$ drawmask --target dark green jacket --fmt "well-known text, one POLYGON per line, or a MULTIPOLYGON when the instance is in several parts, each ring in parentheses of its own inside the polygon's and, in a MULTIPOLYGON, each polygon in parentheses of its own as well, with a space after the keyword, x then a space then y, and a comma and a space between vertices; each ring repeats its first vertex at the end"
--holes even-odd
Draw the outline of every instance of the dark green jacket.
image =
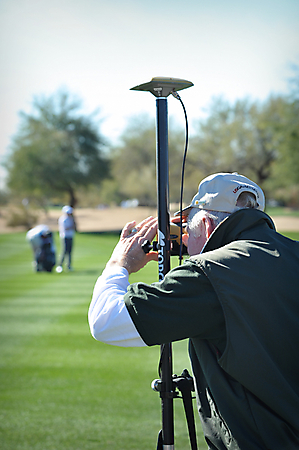
POLYGON ((163 281, 150 286, 142 284, 131 285, 125 298, 126 305, 138 331, 148 346, 190 337, 190 354, 197 390, 199 410, 206 439, 210 448, 252 450, 259 449, 286 450, 299 448, 299 361, 297 355, 299 339, 299 303, 297 293, 299 289, 299 244, 277 233, 272 221, 265 213, 255 210, 240 210, 229 217, 212 234, 202 254, 192 258, 183 265, 169 272, 163 281))

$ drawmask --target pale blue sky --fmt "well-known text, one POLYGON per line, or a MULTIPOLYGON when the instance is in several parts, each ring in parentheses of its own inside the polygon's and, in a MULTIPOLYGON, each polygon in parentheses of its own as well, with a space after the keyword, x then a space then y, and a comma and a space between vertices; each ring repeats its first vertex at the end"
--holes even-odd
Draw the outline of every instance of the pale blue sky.
MULTIPOLYGON (((18 111, 29 111, 33 96, 41 94, 51 94, 62 86, 82 98, 87 114, 99 107, 104 121, 101 128, 103 134, 114 142, 126 126, 130 117, 146 112, 155 117, 155 99, 150 93, 130 91, 131 87, 148 81, 154 76, 166 76, 186 79, 194 82, 194 87, 181 92, 192 131, 192 123, 201 117, 213 96, 222 95, 231 101, 249 96, 253 99, 266 99, 270 93, 288 92, 287 80, 292 76, 291 64, 299 64, 299 0, 184 0, 153 0, 149 1, 135 0, 109 2, 99 0, 0 0, 0 161, 7 152, 11 136, 17 131, 18 111)), ((168 102, 169 116, 173 116, 179 123, 184 123, 180 103, 171 97, 168 102)), ((3 183, 4 172, 0 169, 0 184, 3 183)))

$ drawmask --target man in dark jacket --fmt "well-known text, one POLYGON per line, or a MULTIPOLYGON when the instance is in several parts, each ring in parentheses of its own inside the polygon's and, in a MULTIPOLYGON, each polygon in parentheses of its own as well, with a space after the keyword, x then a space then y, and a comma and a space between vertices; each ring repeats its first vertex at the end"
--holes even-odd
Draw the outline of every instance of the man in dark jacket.
POLYGON ((274 450, 289 450, 299 448, 299 362, 297 356, 297 344, 299 340, 299 304, 297 297, 299 286, 299 244, 277 233, 271 218, 264 213, 264 193, 255 183, 239 174, 220 173, 206 178, 200 183, 198 192, 183 213, 188 219, 187 234, 183 237, 190 257, 183 265, 171 270, 162 281, 148 285, 141 283, 129 285, 128 274, 137 271, 149 261, 158 259, 155 251, 145 254, 141 247, 145 240, 153 240, 158 226, 155 219, 149 218, 139 224, 132 222, 124 227, 119 241, 103 273, 96 283, 89 311, 89 321, 92 334, 97 339, 114 345, 127 346, 155 345, 189 338, 189 351, 196 387, 199 412, 205 436, 209 449, 274 450))

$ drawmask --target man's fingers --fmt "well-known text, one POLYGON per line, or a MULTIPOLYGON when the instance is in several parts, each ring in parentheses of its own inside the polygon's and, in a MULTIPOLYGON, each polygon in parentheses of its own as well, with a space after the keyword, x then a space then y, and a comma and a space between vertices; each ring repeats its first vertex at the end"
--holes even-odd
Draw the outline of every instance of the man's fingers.
POLYGON ((124 227, 121 233, 121 237, 126 237, 131 236, 132 232, 136 233, 139 232, 139 234, 143 235, 156 219, 155 219, 151 216, 149 216, 149 217, 140 222, 137 226, 136 221, 132 221, 127 223, 124 227))
POLYGON ((157 219, 153 219, 147 226, 147 228, 144 234, 144 238, 150 241, 151 242, 154 238, 157 232, 157 219))
POLYGON ((131 231, 134 227, 136 225, 136 221, 131 221, 133 222, 128 222, 124 227, 121 233, 121 238, 128 237, 126 236, 130 235, 131 231))
POLYGON ((147 259, 147 262, 154 261, 158 261, 158 253, 156 252, 150 252, 146 255, 147 259))
POLYGON ((149 222, 155 219, 151 216, 148 217, 140 222, 136 227, 136 228, 140 230, 145 225, 149 222))

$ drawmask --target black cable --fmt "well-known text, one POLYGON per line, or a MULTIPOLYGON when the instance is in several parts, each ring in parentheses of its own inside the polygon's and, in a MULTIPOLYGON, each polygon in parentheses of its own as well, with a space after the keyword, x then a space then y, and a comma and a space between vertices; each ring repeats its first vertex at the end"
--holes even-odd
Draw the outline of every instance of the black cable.
POLYGON ((179 262, 180 266, 182 262, 183 241, 182 243, 183 228, 182 224, 183 224, 182 214, 183 204, 183 191, 184 179, 185 167, 188 145, 188 122, 186 110, 183 102, 180 96, 176 91, 171 92, 174 97, 179 100, 182 106, 184 112, 185 120, 185 146, 183 158, 182 168, 181 179, 180 200, 180 241, 179 262))

